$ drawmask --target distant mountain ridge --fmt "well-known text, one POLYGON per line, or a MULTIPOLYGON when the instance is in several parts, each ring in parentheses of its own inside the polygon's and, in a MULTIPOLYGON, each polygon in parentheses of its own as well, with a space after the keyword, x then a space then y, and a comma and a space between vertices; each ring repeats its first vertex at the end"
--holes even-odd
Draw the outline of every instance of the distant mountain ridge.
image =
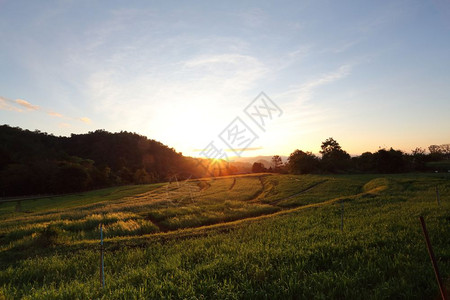
MULTIPOLYGON (((272 164, 272 157, 274 156, 256 156, 252 157, 233 157, 229 160, 236 162, 244 162, 252 164, 255 162, 258 162, 263 163, 266 168, 269 168, 272 164)), ((287 162, 288 156, 284 156, 280 155, 281 158, 283 163, 285 163, 287 162)))

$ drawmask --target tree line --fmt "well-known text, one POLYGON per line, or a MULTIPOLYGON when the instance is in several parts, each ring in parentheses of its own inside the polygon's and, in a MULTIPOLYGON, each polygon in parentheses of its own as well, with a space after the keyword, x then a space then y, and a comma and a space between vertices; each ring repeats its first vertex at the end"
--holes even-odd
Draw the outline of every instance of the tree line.
MULTIPOLYGON (((261 162, 252 164, 240 162, 230 162, 188 157, 161 143, 138 134, 124 131, 116 133, 99 130, 85 134, 73 134, 68 137, 56 136, 38 131, 31 131, 2 124, 0 128, 0 197, 27 195, 69 193, 125 184, 140 184, 214 176, 239 174, 251 172, 272 172, 300 174, 315 173, 332 173, 369 172, 388 173, 430 170, 429 163, 450 159, 450 144, 429 146, 429 154, 423 149, 417 148, 409 154, 393 149, 381 149, 374 153, 366 152, 357 157, 351 157, 332 137, 322 143, 321 157, 296 149, 284 164, 278 154, 272 158, 272 166, 267 170, 261 162)), ((433 168, 440 167, 434 164, 433 168)))
POLYGON ((450 171, 450 144, 436 145, 428 146, 429 154, 425 149, 417 148, 408 153, 392 149, 381 149, 374 153, 368 152, 364 152, 359 156, 351 157, 346 151, 342 149, 338 142, 332 138, 327 138, 321 145, 321 158, 308 151, 296 150, 289 156, 286 163, 282 164, 280 157, 276 155, 272 159, 272 166, 268 169, 261 163, 255 162, 252 167, 252 172, 274 172, 298 174, 323 173, 390 173, 413 172, 435 171, 446 172, 450 171))
POLYGON ((183 156, 182 154, 159 142, 138 134, 124 131, 117 133, 111 133, 104 130, 99 130, 85 134, 73 134, 69 137, 59 137, 38 131, 23 130, 17 127, 2 125, 0 129, 0 197, 25 195, 69 193, 111 186, 127 184, 140 184, 209 176, 216 176, 232 174, 239 172, 239 164, 226 164, 222 162, 211 164, 208 160, 183 156))

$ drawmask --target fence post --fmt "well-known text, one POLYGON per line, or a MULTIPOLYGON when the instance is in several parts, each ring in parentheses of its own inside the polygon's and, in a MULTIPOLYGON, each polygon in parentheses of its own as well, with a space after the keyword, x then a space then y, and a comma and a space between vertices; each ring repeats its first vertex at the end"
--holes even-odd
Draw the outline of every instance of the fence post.
POLYGON ((436 197, 438 205, 439 207, 440 205, 440 199, 438 186, 436 186, 436 197))
POLYGON ((442 299, 447 300, 446 292, 445 287, 443 284, 439 271, 437 263, 432 247, 426 227, 425 221, 422 215, 419 217, 421 224, 426 243, 428 251, 433 267, 437 282, 438 282, 439 287, 442 299))

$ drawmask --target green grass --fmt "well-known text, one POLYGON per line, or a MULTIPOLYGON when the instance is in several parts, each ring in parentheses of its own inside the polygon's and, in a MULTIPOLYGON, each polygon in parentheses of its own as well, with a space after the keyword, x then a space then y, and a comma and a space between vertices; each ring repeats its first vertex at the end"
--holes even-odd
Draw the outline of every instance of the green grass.
POLYGON ((141 193, 160 187, 163 184, 153 184, 149 185, 142 185, 124 186, 108 188, 64 196, 48 197, 37 199, 20 201, 20 211, 16 211, 17 202, 12 202, 0 203, 0 216, 5 215, 11 216, 12 213, 15 216, 27 213, 52 210, 65 209, 82 205, 92 204, 104 201, 108 201, 122 198, 124 197, 141 193))
POLYGON ((80 201, 80 206, 61 205, 56 212, 53 208, 39 209, 36 201, 36 212, 0 216, 0 265, 0 298, 13 299, 230 299, 355 299, 437 299, 439 293, 418 220, 419 214, 425 217, 433 246, 444 279, 450 284, 450 180, 438 174, 417 174, 377 175, 298 176, 284 175, 240 177, 187 182, 178 186, 154 186, 105 201, 80 201), (99 288, 98 269, 98 223, 105 225, 105 253, 106 289, 99 288), (344 232, 340 231, 341 211, 340 201, 344 203, 344 232), (436 203, 435 186, 439 186, 441 206, 436 203))

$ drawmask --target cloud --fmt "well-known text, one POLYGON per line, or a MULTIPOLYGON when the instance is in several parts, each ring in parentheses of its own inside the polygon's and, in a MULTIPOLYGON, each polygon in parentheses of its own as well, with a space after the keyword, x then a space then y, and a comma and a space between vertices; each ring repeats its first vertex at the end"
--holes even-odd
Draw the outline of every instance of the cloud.
POLYGON ((315 89, 316 89, 324 85, 329 84, 336 81, 346 77, 349 75, 352 67, 348 64, 340 66, 337 70, 331 72, 325 73, 316 78, 294 87, 283 93, 277 96, 280 98, 284 98, 286 97, 294 100, 296 105, 298 101, 305 102, 310 99, 315 89))
MULTIPOLYGON (((348 64, 345 64, 333 71, 327 72, 322 74, 317 77, 293 87, 286 92, 273 96, 273 98, 283 102, 282 109, 287 112, 280 121, 281 130, 286 127, 295 128, 303 134, 307 132, 320 130, 324 125, 328 119, 328 121, 336 115, 332 113, 332 108, 318 101, 310 101, 313 97, 315 92, 323 86, 338 81, 350 75, 352 66, 348 64)), ((292 139, 292 137, 290 136, 285 139, 292 139)))
POLYGON ((342 66, 338 68, 338 70, 324 74, 320 77, 311 81, 308 82, 301 87, 302 89, 311 91, 313 89, 332 82, 336 81, 345 77, 349 75, 350 74, 351 66, 349 65, 342 65, 342 66))
POLYGON ((205 87, 209 87, 211 93, 219 89, 224 95, 233 91, 243 92, 249 89, 270 70, 259 60, 256 57, 234 53, 223 53, 225 54, 207 55, 201 55, 189 60, 185 61, 184 66, 187 73, 192 74, 198 79, 199 86, 202 90, 206 90, 205 87))
POLYGON ((109 119, 116 122, 120 120, 121 128, 148 128, 146 134, 175 146, 183 144, 193 144, 197 147, 208 142, 202 140, 216 135, 219 130, 228 123, 230 118, 244 107, 244 103, 251 101, 253 94, 247 97, 246 93, 257 86, 258 81, 268 72, 268 68, 263 62, 252 56, 231 52, 217 52, 210 54, 194 55, 173 64, 157 63, 130 75, 127 68, 121 67, 99 71, 95 70, 87 79, 86 98, 94 105, 93 109, 107 115, 109 119), (191 132, 203 132, 192 140, 191 132))
POLYGON ((23 110, 13 105, 15 104, 14 101, 11 100, 3 97, 0 97, 0 110, 14 111, 17 112, 23 112, 23 110))
MULTIPOLYGON (((73 119, 73 118, 63 116, 62 114, 51 110, 42 110, 40 106, 31 104, 31 103, 25 100, 21 99, 12 100, 7 98, 3 97, 0 96, 0 110, 5 110, 17 112, 24 112, 24 111, 21 107, 22 107, 26 109, 26 111, 46 111, 47 115, 54 117, 60 118, 73 119), (18 104, 20 107, 17 107, 18 104)), ((89 121, 85 120, 82 121, 86 122, 90 122, 90 119, 89 121)))
POLYGON ((24 107, 28 110, 39 110, 40 108, 39 106, 35 105, 33 105, 27 101, 22 99, 16 99, 15 102, 20 105, 24 107))
MULTIPOLYGON (((17 112, 32 111, 39 111, 53 117, 62 118, 68 120, 79 120, 89 125, 92 121, 86 117, 76 118, 64 116, 63 114, 50 110, 41 109, 41 106, 34 105, 27 101, 22 99, 13 100, 0 96, 0 110, 4 110, 17 112), (25 110, 21 108, 22 106, 25 110)), ((71 125, 67 123, 59 123, 57 127, 64 128, 71 127, 71 125)))
POLYGON ((86 117, 81 117, 83 118, 79 118, 79 120, 87 124, 90 124, 91 123, 91 119, 90 119, 86 117))
POLYGON ((52 111, 48 111, 47 114, 54 117, 62 118, 63 116, 62 114, 52 111))

